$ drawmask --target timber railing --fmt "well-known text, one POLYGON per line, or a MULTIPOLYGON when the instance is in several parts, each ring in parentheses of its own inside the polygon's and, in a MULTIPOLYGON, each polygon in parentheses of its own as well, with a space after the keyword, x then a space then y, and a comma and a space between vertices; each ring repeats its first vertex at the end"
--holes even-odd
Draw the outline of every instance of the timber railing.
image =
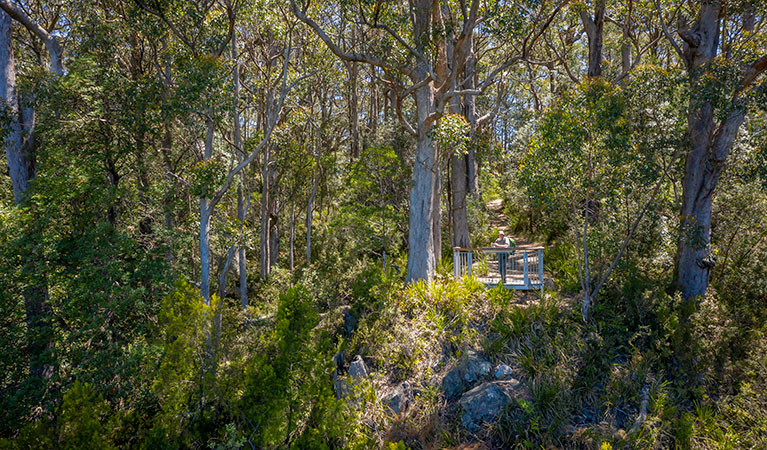
POLYGON ((519 250, 512 248, 466 248, 454 247, 453 252, 454 274, 456 280, 465 276, 472 276, 490 288, 502 283, 504 288, 526 290, 542 288, 544 283, 543 248, 538 248, 519 250))

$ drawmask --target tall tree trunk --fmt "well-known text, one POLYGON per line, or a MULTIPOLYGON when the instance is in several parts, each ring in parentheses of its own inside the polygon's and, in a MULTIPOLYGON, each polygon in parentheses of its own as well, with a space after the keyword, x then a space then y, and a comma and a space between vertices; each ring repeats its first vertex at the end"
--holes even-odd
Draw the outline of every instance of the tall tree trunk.
MULTIPOLYGON (((427 84, 415 90, 417 121, 417 140, 409 209, 408 256, 407 281, 424 280, 431 280, 435 274, 434 211, 434 196, 438 170, 436 153, 432 135, 433 126, 428 122, 431 114, 436 111, 435 97, 431 83, 427 84)), ((439 9, 439 5, 434 5, 431 0, 415 0, 414 31, 415 36, 428 36, 432 31, 433 8, 439 9)), ((414 82, 425 80, 429 75, 429 68, 426 61, 418 61, 414 71, 414 82)), ((418 52, 425 53, 427 38, 416 40, 418 52)))
POLYGON ((307 265, 311 265, 312 241, 312 226, 314 205, 319 184, 319 176, 316 176, 314 180, 311 194, 307 202, 305 223, 306 229, 306 255, 307 265))
MULTIPOLYGON (((9 174, 11 178, 14 200, 17 205, 25 204, 30 181, 35 177, 36 171, 34 152, 34 122, 35 116, 34 107, 21 108, 17 88, 12 39, 12 18, 4 12, 0 12, 0 97, 3 101, 8 122, 5 140, 5 147, 9 174)), ((53 347, 50 326, 51 311, 46 284, 40 277, 36 267, 38 259, 35 254, 27 254, 22 257, 24 272, 30 279, 25 281, 26 286, 23 291, 28 335, 27 351, 30 356, 30 377, 46 380, 50 379, 55 369, 51 352, 53 347)))
MULTIPOLYGON (((201 294, 206 304, 210 305, 210 244, 209 240, 210 228, 210 221, 212 213, 210 206, 210 197, 200 197, 200 249, 201 271, 201 281, 200 286, 201 290, 201 294)), ((212 111, 209 111, 209 116, 206 120, 206 126, 207 130, 204 149, 204 161, 209 161, 212 155, 214 124, 212 117, 212 111)))
POLYGON ((357 159, 359 154, 359 125, 357 81, 358 77, 358 64, 355 62, 349 62, 348 64, 349 80, 349 122, 350 144, 350 157, 353 159, 357 159))
MULTIPOLYGON (((451 243, 453 247, 461 247, 466 248, 470 246, 467 205, 466 198, 468 193, 469 185, 468 160, 467 155, 451 152, 450 161, 450 191, 452 203, 450 206, 451 222, 452 228, 451 243)), ((450 112, 453 114, 460 114, 461 110, 460 97, 454 97, 450 103, 450 112)), ((473 99, 473 96, 467 96, 464 100, 473 99)), ((464 111, 464 117, 468 116, 467 111, 464 111)))
POLYGON ((441 226, 442 220, 441 197, 442 187, 442 166, 439 152, 435 152, 436 161, 435 162, 435 171, 434 190, 432 196, 433 207, 432 208, 432 227, 434 251, 434 264, 435 268, 438 266, 441 260, 442 252, 442 230, 441 226))
POLYGON ((602 72, 602 57, 603 35, 605 8, 605 0, 597 0, 594 10, 594 14, 593 18, 589 15, 588 11, 584 9, 580 11, 581 18, 588 38, 588 78, 600 77, 602 72))
POLYGON ((624 20, 622 32, 621 51, 621 61, 622 73, 626 74, 630 71, 632 63, 631 54, 631 37, 633 26, 632 18, 633 12, 633 1, 629 0, 627 7, 627 14, 624 20))
POLYGON ((270 269, 278 265, 279 259, 279 246, 280 240, 279 217, 276 199, 272 195, 272 203, 269 212, 269 228, 270 226, 269 235, 269 261, 270 269))
POLYGON ((376 66, 371 66, 370 96, 370 111, 368 123, 369 134, 374 138, 377 133, 377 129, 379 112, 379 104, 377 84, 378 84, 377 71, 376 66))
POLYGON ((261 275, 261 279, 266 279, 270 272, 270 258, 269 254, 270 246, 270 230, 268 208, 270 201, 270 164, 271 146, 267 144, 264 148, 264 159, 262 171, 262 182, 263 186, 262 191, 261 218, 261 253, 260 257, 261 275))
MULTIPOLYGON (((240 231, 238 250, 239 294, 242 310, 248 307, 247 285, 247 270, 246 247, 243 236, 245 229, 245 221, 249 203, 249 199, 244 198, 244 191, 246 187, 247 179, 247 169, 243 168, 241 172, 241 183, 237 191, 237 214, 240 231)), ((234 101, 233 110, 233 128, 235 152, 239 155, 238 161, 242 162, 246 156, 245 152, 242 145, 242 137, 239 108, 240 82, 240 66, 238 54, 236 27, 233 27, 231 38, 231 56, 235 64, 233 72, 233 97, 234 101)))
POLYGON ((710 101, 701 98, 697 93, 703 89, 701 78, 706 72, 700 68, 717 56, 719 42, 719 26, 720 6, 717 1, 701 6, 700 16, 693 31, 697 39, 687 39, 690 58, 690 71, 692 75, 691 96, 688 117, 688 135, 690 146, 686 156, 681 211, 680 237, 678 246, 676 282, 685 299, 690 300, 704 295, 709 283, 709 272, 714 264, 709 253, 713 195, 731 145, 745 116, 742 108, 734 108, 716 128, 713 106, 710 101))
POLYGON ((431 127, 425 127, 426 119, 434 109, 434 101, 432 89, 428 85, 416 90, 416 102, 419 128, 417 138, 416 157, 413 172, 412 186, 410 196, 408 245, 409 243, 407 280, 431 279, 435 272, 435 252, 433 226, 434 195, 437 169, 435 148, 431 132, 431 127))
POLYGON ((469 238, 468 219, 466 204, 468 182, 466 162, 466 155, 456 154, 451 155, 451 178, 450 182, 451 186, 452 203, 452 226, 453 230, 452 243, 453 247, 462 247, 466 248, 470 246, 469 238))
MULTIPOLYGON (((472 141, 467 152, 465 164, 468 192, 476 198, 479 198, 478 164, 474 142, 475 143, 477 129, 476 96, 469 95, 464 97, 463 101, 464 105, 464 114, 470 126, 471 137, 472 141)), ((470 90, 475 89, 477 77, 477 73, 476 69, 477 59, 474 53, 473 35, 471 35, 467 47, 467 59, 464 68, 464 76, 466 80, 465 89, 470 90)), ((466 232, 468 236, 468 227, 466 232)))

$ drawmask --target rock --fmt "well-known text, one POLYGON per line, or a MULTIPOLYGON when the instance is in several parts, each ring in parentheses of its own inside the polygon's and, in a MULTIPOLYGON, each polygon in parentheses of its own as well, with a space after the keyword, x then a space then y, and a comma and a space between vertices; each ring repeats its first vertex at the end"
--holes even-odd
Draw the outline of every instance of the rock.
POLYGON ((497 379, 503 379, 511 377, 513 374, 513 369, 505 364, 502 363, 497 365, 494 371, 494 377, 497 379))
POLYGON ((358 320, 349 307, 344 313, 343 319, 344 325, 344 330, 346 334, 346 337, 351 337, 356 330, 358 325, 358 320))
POLYGON ((473 383, 489 375, 492 367, 491 363, 481 355, 472 350, 469 350, 464 361, 462 374, 463 376, 463 380, 468 383, 473 383))
POLYGON ((516 378, 505 381, 496 381, 483 383, 467 392, 461 397, 460 402, 464 412, 461 418, 463 426, 470 431, 478 431, 482 424, 495 422, 514 398, 530 398, 526 389, 516 378))
POLYGON ((442 380, 442 389, 445 393, 445 397, 451 400, 459 396, 463 391, 463 381, 461 378, 461 372, 457 367, 449 372, 445 376, 442 380))
POLYGON ((455 368, 450 371, 447 374, 443 379, 441 385, 446 397, 449 399, 453 399, 459 396, 463 392, 464 388, 463 381, 458 368, 455 368))
POLYGON ((334 389, 336 398, 339 399, 344 398, 350 395, 351 389, 347 382, 334 371, 333 376, 332 375, 334 389))
POLYGON ((355 381, 360 379, 367 378, 368 372, 365 364, 361 356, 357 355, 350 365, 349 370, 349 374, 355 381))
POLYGON ((409 384, 407 382, 403 383, 394 390, 388 398, 387 403, 390 410, 395 414, 399 414, 407 410, 413 397, 409 384))
POLYGON ((335 367, 335 372, 338 374, 342 373, 344 367, 345 361, 344 356, 342 352, 338 352, 332 359, 333 362, 335 367))
POLYGON ((484 357, 473 350, 469 350, 465 354, 463 358, 449 371, 443 379, 441 385, 447 399, 453 399, 462 393, 473 384, 485 378, 490 374, 492 367, 491 363, 484 357))

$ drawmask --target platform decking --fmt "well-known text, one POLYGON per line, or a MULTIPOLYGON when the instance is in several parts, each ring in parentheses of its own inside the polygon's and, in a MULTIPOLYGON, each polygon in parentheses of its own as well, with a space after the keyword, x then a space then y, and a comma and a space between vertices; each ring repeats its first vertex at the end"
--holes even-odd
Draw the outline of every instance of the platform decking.
POLYGON ((543 289, 544 272, 543 267, 543 248, 527 248, 523 250, 500 248, 457 248, 453 248, 454 275, 457 279, 466 276, 472 276, 490 288, 497 286, 502 282, 501 263, 505 257, 506 276, 503 288, 522 290, 543 289))

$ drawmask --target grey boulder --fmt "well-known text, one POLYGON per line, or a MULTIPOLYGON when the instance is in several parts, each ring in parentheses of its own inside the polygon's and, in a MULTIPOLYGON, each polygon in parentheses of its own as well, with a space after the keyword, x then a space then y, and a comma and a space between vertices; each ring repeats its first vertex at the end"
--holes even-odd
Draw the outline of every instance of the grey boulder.
POLYGON ((472 350, 468 350, 446 375, 443 379, 441 385, 446 397, 450 399, 456 398, 468 388, 476 382, 484 379, 490 374, 492 367, 491 363, 482 355, 472 350))
POLYGON ((520 398, 530 398, 526 389, 517 379, 503 381, 484 382, 461 396, 460 402, 463 412, 461 419, 463 426, 470 431, 475 432, 479 430, 483 424, 496 422, 509 404, 514 400, 520 398))
POLYGON ((513 376, 513 369, 505 364, 501 363, 496 366, 494 373, 494 377, 497 379, 502 379, 509 378, 513 376))
POLYGON ((406 381, 399 386, 387 397, 386 401, 387 405, 392 412, 397 415, 406 411, 410 405, 413 397, 413 393, 409 385, 406 381))
POLYGON ((361 356, 357 355, 350 365, 348 373, 353 379, 357 380, 367 378, 368 374, 367 368, 361 356))

